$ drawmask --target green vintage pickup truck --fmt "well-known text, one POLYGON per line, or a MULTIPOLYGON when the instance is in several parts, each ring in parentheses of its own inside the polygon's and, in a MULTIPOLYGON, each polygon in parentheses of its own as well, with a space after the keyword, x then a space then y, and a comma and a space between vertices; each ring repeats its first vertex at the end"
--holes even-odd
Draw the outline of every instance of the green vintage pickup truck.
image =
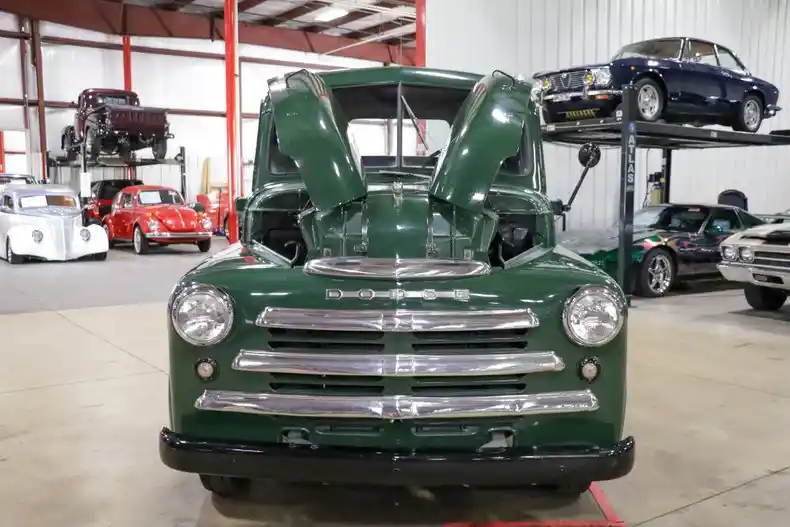
POLYGON ((540 486, 576 497, 594 481, 626 476, 634 464, 634 439, 623 435, 626 384, 627 304, 619 285, 590 262, 556 244, 552 205, 547 198, 539 122, 528 84, 499 71, 487 76, 427 69, 384 67, 320 73, 300 71, 272 80, 261 109, 252 195, 236 204, 243 219, 242 240, 198 265, 180 280, 169 299, 170 426, 160 431, 160 458, 172 469, 199 474, 205 488, 221 496, 245 494, 253 478, 338 484, 513 487, 540 486), (377 156, 359 156, 349 133, 350 121, 390 120, 394 137, 390 150, 377 156), (451 124, 445 147, 421 156, 403 155, 407 129, 428 146, 421 122, 435 120, 451 124))

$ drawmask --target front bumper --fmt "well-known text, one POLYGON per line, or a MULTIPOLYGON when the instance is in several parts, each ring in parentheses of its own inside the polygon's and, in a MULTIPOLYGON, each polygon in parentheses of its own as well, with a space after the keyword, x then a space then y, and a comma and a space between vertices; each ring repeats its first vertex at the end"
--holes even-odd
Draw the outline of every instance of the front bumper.
POLYGON ((790 269, 783 269, 766 266, 757 266, 748 264, 736 263, 722 263, 717 265, 720 272, 725 279, 729 281, 745 283, 785 290, 790 290, 790 269), (755 274, 759 277, 766 277, 774 279, 761 279, 755 278, 755 274))
POLYGON ((190 240, 211 238, 213 232, 209 231, 201 231, 199 232, 155 232, 157 233, 150 232, 146 234, 146 238, 153 240, 190 240))
POLYGON ((607 450, 534 452, 536 451, 461 452, 392 453, 366 449, 298 447, 285 444, 259 445, 212 441, 179 435, 164 427, 159 436, 160 457, 169 468, 185 472, 214 475, 295 482, 317 482, 333 484, 453 486, 517 486, 571 484, 614 479, 627 475, 634 466, 635 442, 631 436, 607 450))
POLYGON ((622 100, 622 91, 611 89, 593 89, 577 91, 543 94, 539 95, 539 101, 552 122, 564 120, 572 121, 593 118, 605 118, 613 116, 616 109, 622 100))

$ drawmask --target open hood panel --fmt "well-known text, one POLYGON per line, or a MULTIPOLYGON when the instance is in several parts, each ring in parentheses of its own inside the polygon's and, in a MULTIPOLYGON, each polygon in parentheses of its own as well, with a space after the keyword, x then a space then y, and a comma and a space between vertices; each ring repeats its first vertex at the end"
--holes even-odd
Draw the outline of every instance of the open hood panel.
POLYGON ((313 203, 320 210, 328 210, 363 197, 366 193, 366 184, 359 156, 349 136, 348 121, 336 103, 331 91, 320 77, 304 69, 295 73, 269 80, 270 96, 278 141, 281 152, 292 158, 296 164, 313 203))
POLYGON ((530 95, 529 87, 504 74, 496 72, 480 80, 473 89, 461 108, 452 125, 449 139, 436 165, 429 191, 435 197, 461 208, 477 213, 482 209, 489 190, 504 160, 517 154, 522 142, 530 95))

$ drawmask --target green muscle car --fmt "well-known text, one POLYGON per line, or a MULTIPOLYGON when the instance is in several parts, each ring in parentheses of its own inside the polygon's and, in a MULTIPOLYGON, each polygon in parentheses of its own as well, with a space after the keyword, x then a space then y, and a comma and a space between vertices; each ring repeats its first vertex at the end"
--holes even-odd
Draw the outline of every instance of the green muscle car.
POLYGON ((635 440, 623 436, 626 379, 627 305, 622 290, 604 271, 557 243, 552 206, 547 198, 539 121, 529 85, 498 71, 488 76, 418 68, 381 67, 314 74, 303 70, 269 81, 269 93, 261 108, 252 194, 235 205, 243 215, 242 241, 204 261, 181 278, 169 299, 170 425, 159 434, 160 458, 172 469, 199 474, 205 488, 219 495, 237 496, 247 491, 252 479, 349 484, 438 486, 541 486, 573 496, 584 492, 592 481, 619 478, 632 470, 635 440), (381 156, 358 156, 348 124, 359 119, 391 121, 394 141, 381 156), (407 127, 428 145, 421 122, 442 120, 452 125, 444 148, 423 156, 404 155, 407 127))
MULTIPOLYGON (((644 207, 635 213, 633 223, 633 247, 631 252, 633 293, 645 297, 658 297, 666 295, 677 282, 720 277, 717 265, 721 260, 719 246, 724 239, 736 232, 764 223, 761 219, 737 207, 721 204, 663 204, 644 207)), ((619 242, 617 225, 608 230, 565 232, 559 236, 562 245, 580 254, 614 277, 617 275, 618 251, 619 242)))

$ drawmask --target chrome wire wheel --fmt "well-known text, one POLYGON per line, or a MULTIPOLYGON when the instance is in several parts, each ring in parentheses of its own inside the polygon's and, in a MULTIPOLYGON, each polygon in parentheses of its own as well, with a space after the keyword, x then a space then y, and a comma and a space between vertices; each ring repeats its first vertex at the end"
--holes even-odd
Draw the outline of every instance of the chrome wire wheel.
POLYGON ((661 95, 656 87, 652 84, 645 84, 639 90, 637 98, 637 104, 640 115, 642 119, 650 121, 655 120, 658 116, 661 104, 661 95))
POLYGON ((142 249, 142 234, 140 229, 136 228, 134 232, 133 239, 134 249, 136 253, 140 254, 142 249))
POLYGON ((651 292, 658 296, 665 294, 669 289, 672 283, 673 275, 673 264, 670 257, 665 254, 656 254, 650 262, 648 268, 647 285, 651 292))
POLYGON ((761 111, 760 104, 754 99, 750 99, 746 101, 743 110, 743 121, 748 130, 755 130, 760 123, 761 119, 761 111))

